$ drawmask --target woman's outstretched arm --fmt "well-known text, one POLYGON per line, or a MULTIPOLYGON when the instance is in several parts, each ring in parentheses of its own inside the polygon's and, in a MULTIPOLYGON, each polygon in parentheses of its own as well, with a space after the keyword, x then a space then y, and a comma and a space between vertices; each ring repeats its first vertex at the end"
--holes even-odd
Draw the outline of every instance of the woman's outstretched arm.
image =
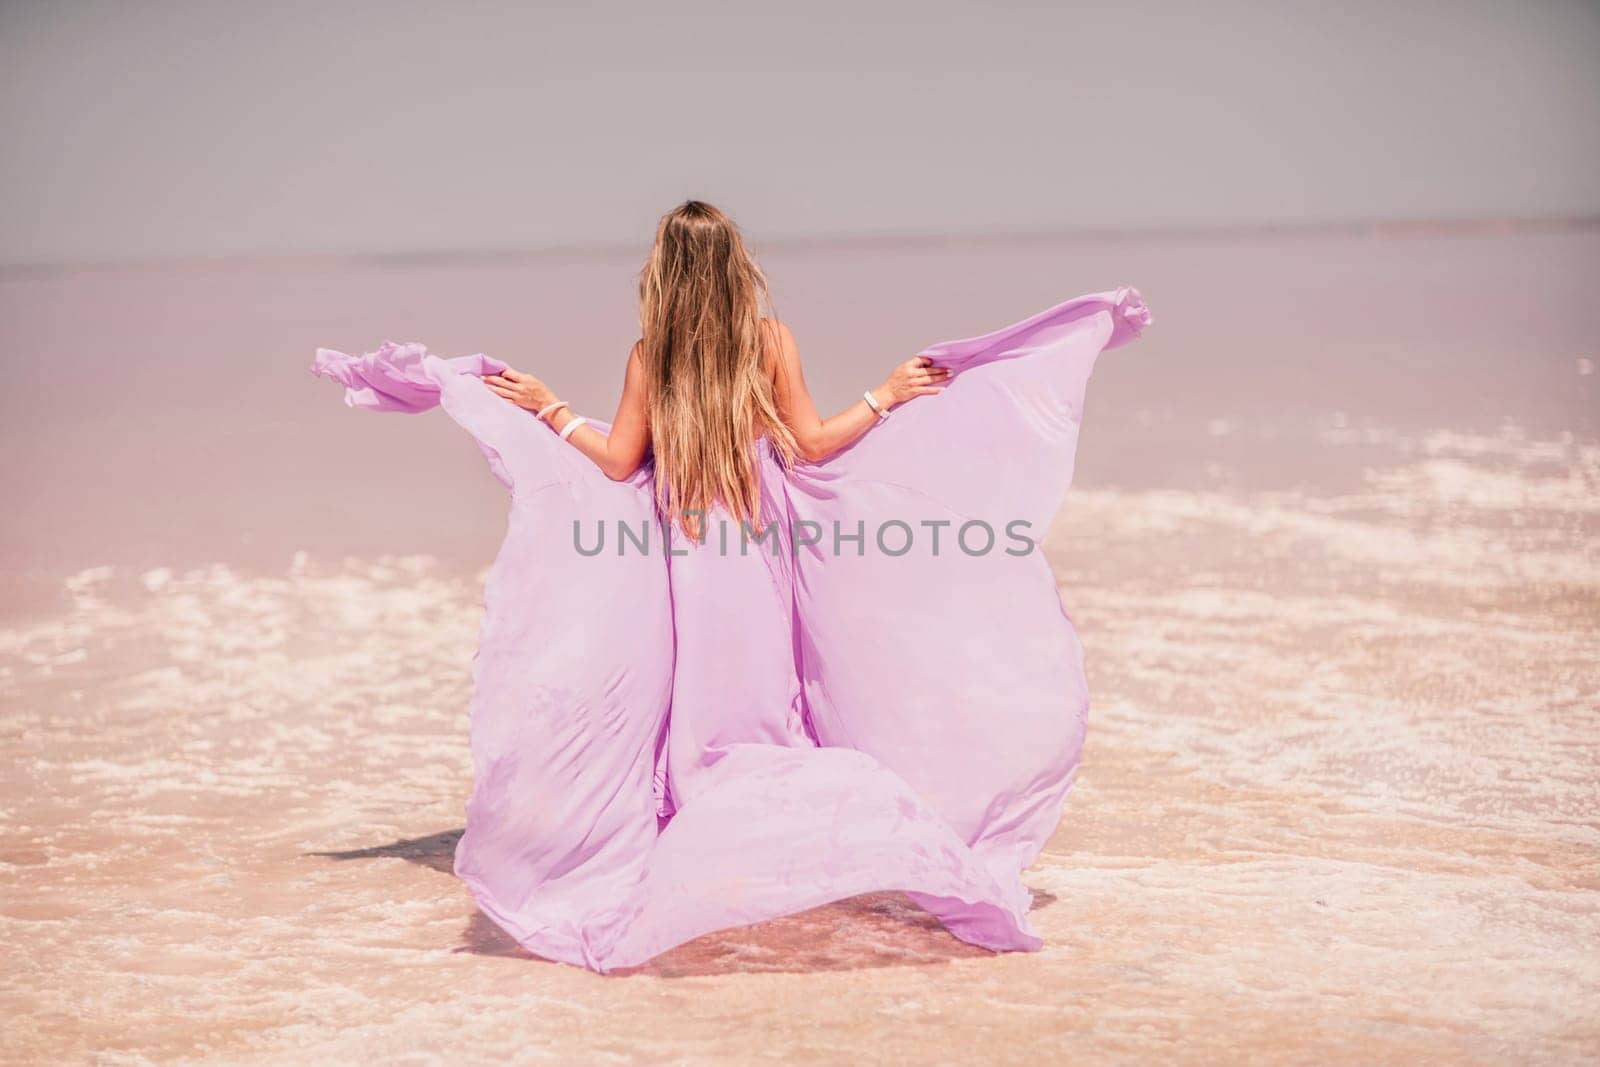
MULTIPOLYGON (((639 343, 629 355, 621 398, 608 435, 601 433, 585 422, 569 433, 569 441, 596 464, 609 478, 620 481, 628 478, 639 468, 648 450, 650 440, 639 343)), ((500 374, 485 376, 484 380, 492 391, 534 413, 560 403, 554 392, 536 377, 509 368, 500 374)), ((563 406, 547 415, 547 421, 555 432, 563 432, 578 415, 568 407, 563 406)))
MULTIPOLYGON (((780 416, 793 435, 802 457, 810 462, 821 462, 857 440, 878 421, 878 415, 863 397, 838 414, 826 419, 820 417, 804 380, 798 347, 788 327, 784 323, 768 320, 776 400, 780 416)), ((887 411, 918 396, 936 394, 942 391, 950 373, 947 369, 935 367, 926 358, 916 357, 897 366, 883 383, 870 391, 881 408, 887 411)))

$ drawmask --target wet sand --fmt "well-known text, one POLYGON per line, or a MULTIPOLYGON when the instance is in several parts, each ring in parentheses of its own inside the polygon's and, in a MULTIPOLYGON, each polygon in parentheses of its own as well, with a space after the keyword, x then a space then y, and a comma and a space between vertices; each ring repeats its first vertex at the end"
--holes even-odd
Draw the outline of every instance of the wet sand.
MULTIPOLYGON (((1549 278, 1513 291, 1508 279, 1596 264, 1593 234, 1492 246, 1258 248, 1208 273, 1216 248, 1103 249, 1147 288, 1159 329, 1096 371, 1076 488, 1045 546, 1086 644, 1094 703, 1082 773, 1048 851, 1028 874, 1043 951, 997 957, 957 941, 897 894, 870 896, 688 944, 634 973, 604 977, 530 958, 477 912, 449 867, 471 781, 465 714, 484 567, 503 527, 503 500, 472 449, 445 421, 350 414, 304 372, 303 339, 355 344, 385 308, 429 340, 399 298, 448 277, 459 352, 469 305, 502 305, 521 268, 286 272, 282 286, 198 276, 0 279, 15 387, 5 397, 5 487, 17 504, 0 570, 0 943, 0 1062, 97 1062, 863 1061, 1586 1062, 1600 1055, 1600 669, 1600 449, 1587 399, 1595 311, 1549 278), (1286 283, 1235 339, 1195 289, 1265 280, 1291 263, 1320 270, 1316 293, 1286 283), (120 391, 96 409, 34 367, 73 352, 120 391), (1442 311, 1500 291, 1521 322, 1443 328, 1442 311), (229 348, 237 323, 276 323, 269 369, 229 348), (1278 343, 1296 324, 1327 358, 1281 366, 1278 343), (1396 328, 1423 307, 1436 327, 1380 344, 1374 322, 1396 328), (205 398, 218 381, 240 384, 254 404, 205 398), (1357 289, 1375 318, 1338 322, 1357 289), (1454 369, 1435 388, 1417 366, 1454 369)), ((1012 292, 996 277, 922 288, 945 302, 965 290, 978 329, 1001 307, 1030 311, 1039 250, 979 255, 1027 261, 1012 292)), ((783 263, 801 310, 827 322, 829 293, 884 266, 850 261, 823 277, 783 263)), ((865 347, 819 362, 820 391, 846 397, 865 347)), ((861 326, 875 351, 893 346, 881 317, 861 326)), ((948 314, 915 340, 965 333, 948 314)), ((955 261, 919 255, 925 282, 955 261)), ((581 289, 587 267, 555 271, 581 289)), ((902 293, 897 316, 926 310, 902 293)))

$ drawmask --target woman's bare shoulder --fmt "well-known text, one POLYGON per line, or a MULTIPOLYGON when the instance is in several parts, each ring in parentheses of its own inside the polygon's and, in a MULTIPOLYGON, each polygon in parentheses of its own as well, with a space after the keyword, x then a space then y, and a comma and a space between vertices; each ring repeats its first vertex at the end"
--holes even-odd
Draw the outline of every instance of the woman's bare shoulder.
POLYGON ((798 346, 788 324, 777 318, 768 316, 761 319, 764 359, 772 366, 784 359, 792 360, 798 357, 798 346))
POLYGON ((762 365, 767 376, 775 380, 780 376, 780 372, 785 363, 792 359, 796 351, 794 339, 786 324, 774 317, 764 316, 760 319, 761 335, 761 353, 762 365))
POLYGON ((625 391, 636 383, 642 384, 645 372, 644 361, 644 345, 642 337, 632 345, 625 363, 624 378, 624 387, 625 391))

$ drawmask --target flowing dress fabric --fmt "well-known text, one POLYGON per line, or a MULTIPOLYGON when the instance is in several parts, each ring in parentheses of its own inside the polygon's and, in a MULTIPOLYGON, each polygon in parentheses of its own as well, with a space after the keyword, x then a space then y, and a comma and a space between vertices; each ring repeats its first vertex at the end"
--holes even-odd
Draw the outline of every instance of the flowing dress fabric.
POLYGON ((534 954, 603 971, 636 965, 688 939, 874 890, 905 890, 961 938, 997 950, 1038 948, 1020 875, 1048 838, 1077 765, 1087 709, 1080 648, 1041 553, 1006 554, 1041 534, 1068 486, 1086 382, 1100 351, 1133 338, 1150 319, 1134 289, 1072 300, 991 335, 933 346, 923 353, 956 372, 944 395, 908 405, 829 462, 784 469, 759 441, 763 521, 776 529, 775 546, 709 537, 699 545, 657 519, 650 468, 615 483, 544 424, 490 392, 478 378, 505 366, 483 355, 442 360, 419 345, 387 344, 361 357, 320 349, 312 370, 344 385, 350 406, 408 413, 440 406, 474 438, 511 496, 508 532, 487 579, 469 727, 475 778, 454 866, 484 912, 534 954))

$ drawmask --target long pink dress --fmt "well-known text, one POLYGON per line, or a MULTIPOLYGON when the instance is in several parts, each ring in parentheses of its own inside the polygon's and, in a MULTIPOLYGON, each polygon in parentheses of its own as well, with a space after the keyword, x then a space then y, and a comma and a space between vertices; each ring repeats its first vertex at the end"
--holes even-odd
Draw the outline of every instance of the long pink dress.
POLYGON ((944 394, 907 405, 828 462, 784 468, 759 441, 764 541, 752 541, 718 509, 701 544, 657 519, 649 466, 619 484, 531 415, 494 395, 477 378, 504 365, 483 355, 442 360, 419 345, 388 344, 361 357, 320 349, 313 370, 344 385, 351 406, 412 413, 438 405, 475 438, 511 497, 508 533, 487 580, 469 729, 476 777, 454 866, 484 912, 534 954, 602 971, 635 965, 695 937, 871 891, 904 890, 962 939, 997 950, 1038 948, 1021 876, 1053 831, 1078 764, 1088 707, 1080 646, 1037 542, 1069 487, 1086 383, 1100 351, 1134 338, 1151 320, 1136 289, 1073 299, 990 335, 931 346, 922 353, 956 372, 944 394))

